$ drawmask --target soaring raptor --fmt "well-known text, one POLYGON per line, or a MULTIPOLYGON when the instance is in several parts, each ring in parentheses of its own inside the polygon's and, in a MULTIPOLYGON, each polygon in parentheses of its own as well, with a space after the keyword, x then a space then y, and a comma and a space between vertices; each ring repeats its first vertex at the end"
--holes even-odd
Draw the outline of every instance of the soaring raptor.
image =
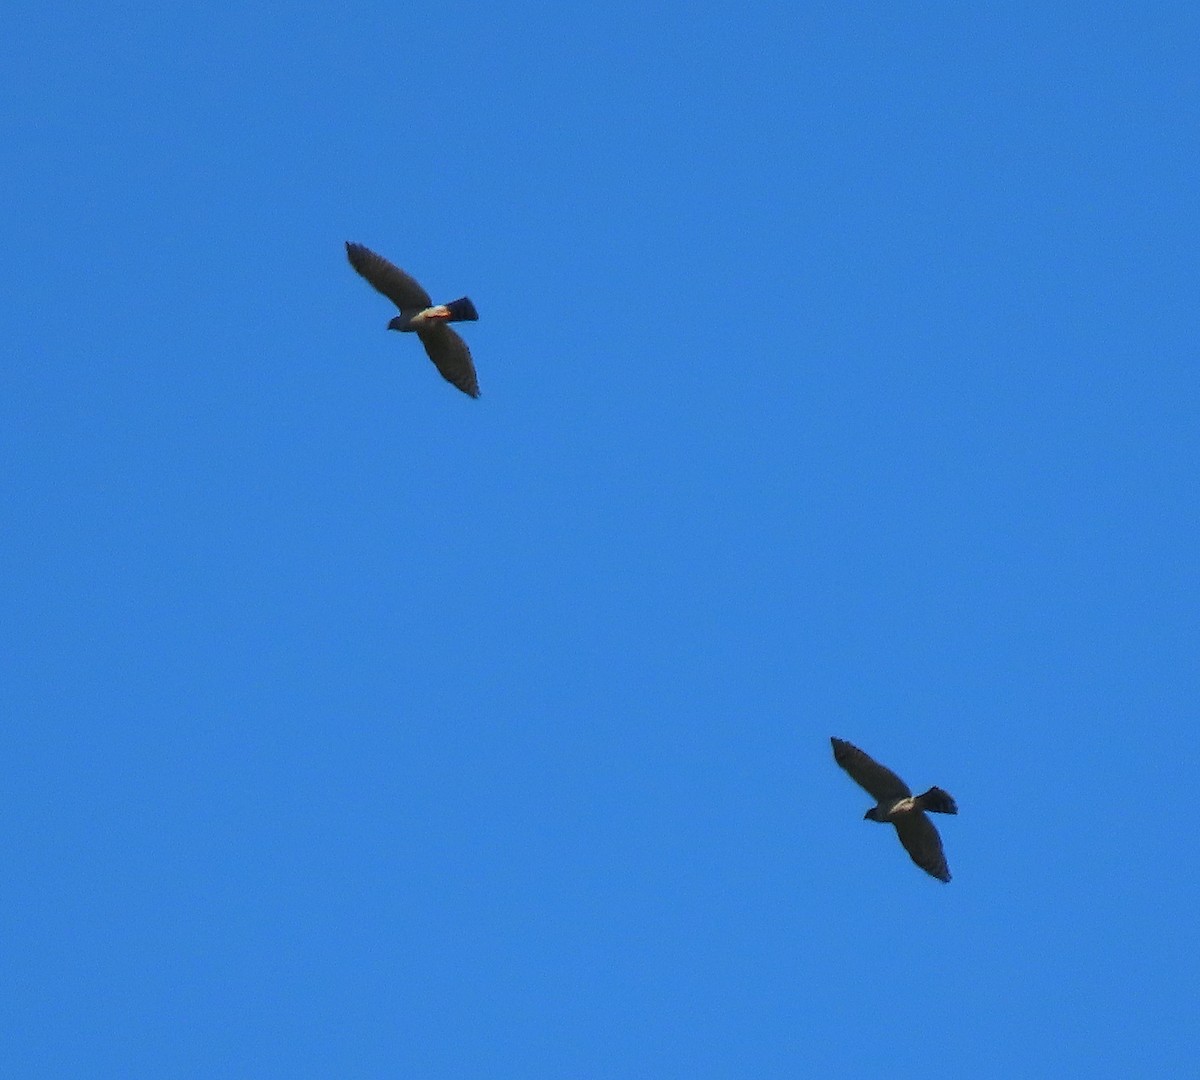
POLYGON ((465 297, 443 305, 433 305, 430 296, 414 278, 384 258, 359 243, 346 242, 346 251, 352 267, 378 291, 392 301, 401 312, 389 322, 388 329, 416 333, 429 357, 445 379, 475 399, 480 393, 475 368, 466 342, 448 326, 449 322, 478 320, 478 314, 471 300, 465 297))
POLYGON ((863 819, 894 824, 900 840, 915 864, 943 882, 950 882, 951 875, 946 862, 940 837, 925 811, 957 815, 957 806, 953 798, 941 788, 934 787, 915 797, 902 779, 851 743, 834 737, 831 741, 835 760, 849 775, 877 801, 877 805, 867 811, 863 819))

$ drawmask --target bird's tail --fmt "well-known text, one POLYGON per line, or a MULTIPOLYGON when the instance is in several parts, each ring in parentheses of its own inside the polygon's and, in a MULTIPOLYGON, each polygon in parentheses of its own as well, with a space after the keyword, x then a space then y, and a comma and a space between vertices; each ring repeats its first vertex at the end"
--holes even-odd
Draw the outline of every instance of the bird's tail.
POLYGON ((957 814, 957 804, 951 795, 940 788, 935 786, 919 796, 916 801, 921 810, 947 814, 957 814))
POLYGON ((464 297, 443 305, 449 310, 450 314, 448 321, 476 321, 479 317, 476 309, 470 298, 464 297))

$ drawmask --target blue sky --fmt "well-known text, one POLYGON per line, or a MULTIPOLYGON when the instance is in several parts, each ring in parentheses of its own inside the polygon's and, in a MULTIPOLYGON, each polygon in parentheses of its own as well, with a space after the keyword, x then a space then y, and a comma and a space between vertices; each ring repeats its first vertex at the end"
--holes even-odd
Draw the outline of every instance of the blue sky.
POLYGON ((1195 5, 1015 4, 980 12, 958 4, 447 5, 403 13, 353 1, 335 8, 17 3, 3 37, 6 345, 0 372, 2 843, 6 998, 0 1072, 13 1077, 877 1077, 889 1072, 981 1077, 1178 1075, 1195 1066, 1197 669, 1198 31, 1195 5), (482 316, 467 328, 484 395, 473 402, 440 380, 412 339, 384 331, 392 312, 345 264, 346 239, 363 242, 416 274, 439 300, 469 293, 482 316), (831 734, 855 741, 917 785, 942 784, 962 811, 941 822, 954 881, 946 887, 918 872, 829 755, 831 734))

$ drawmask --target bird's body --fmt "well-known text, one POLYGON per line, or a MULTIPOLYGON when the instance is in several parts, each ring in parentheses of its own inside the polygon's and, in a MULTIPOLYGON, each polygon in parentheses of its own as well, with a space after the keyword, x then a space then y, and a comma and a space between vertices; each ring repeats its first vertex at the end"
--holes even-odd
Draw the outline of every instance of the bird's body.
POLYGON ((434 305, 418 311, 401 314, 390 321, 388 328, 404 332, 415 332, 419 335, 435 327, 440 323, 451 321, 473 321, 478 319, 477 312, 469 298, 465 297, 444 305, 434 305))
POLYGON ((838 738, 831 738, 835 761, 876 800, 876 805, 866 812, 864 819, 893 825, 902 844, 916 865, 940 880, 948 883, 951 877, 937 830, 927 816, 926 812, 957 814, 957 806, 953 798, 941 788, 934 787, 915 797, 902 779, 854 745, 838 738))
POLYGON ((870 809, 864 819, 880 822, 890 823, 916 810, 916 801, 912 796, 904 798, 885 801, 870 809))
POLYGON ((464 297, 446 304, 434 305, 428 293, 412 276, 361 244, 346 242, 347 256, 353 268, 379 292, 392 301, 401 312, 388 323, 388 329, 417 334, 430 358, 444 378, 471 397, 478 397, 480 392, 473 362, 466 342, 446 324, 455 321, 473 321, 478 319, 478 313, 469 298, 464 297))

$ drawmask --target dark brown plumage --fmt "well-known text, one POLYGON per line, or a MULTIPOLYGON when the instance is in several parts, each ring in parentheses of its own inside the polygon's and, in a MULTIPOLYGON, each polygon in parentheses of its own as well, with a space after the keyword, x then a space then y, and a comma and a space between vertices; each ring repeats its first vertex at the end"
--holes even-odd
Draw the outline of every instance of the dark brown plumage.
POLYGON ((433 305, 429 294, 412 276, 361 244, 346 242, 346 250, 350 264, 367 282, 396 305, 401 314, 389 321, 388 328, 404 332, 416 332, 429 357, 445 379, 473 398, 480 394, 475 368, 467 343, 447 323, 457 321, 474 321, 479 317, 472 302, 465 297, 444 305, 433 305))
POLYGON ((902 779, 851 743, 837 738, 831 738, 835 760, 850 776, 876 800, 877 805, 866 812, 865 819, 894 825, 900 840, 914 863, 939 880, 949 882, 951 878, 939 834, 925 811, 957 815, 957 806, 953 798, 941 788, 933 787, 915 798, 902 779))

